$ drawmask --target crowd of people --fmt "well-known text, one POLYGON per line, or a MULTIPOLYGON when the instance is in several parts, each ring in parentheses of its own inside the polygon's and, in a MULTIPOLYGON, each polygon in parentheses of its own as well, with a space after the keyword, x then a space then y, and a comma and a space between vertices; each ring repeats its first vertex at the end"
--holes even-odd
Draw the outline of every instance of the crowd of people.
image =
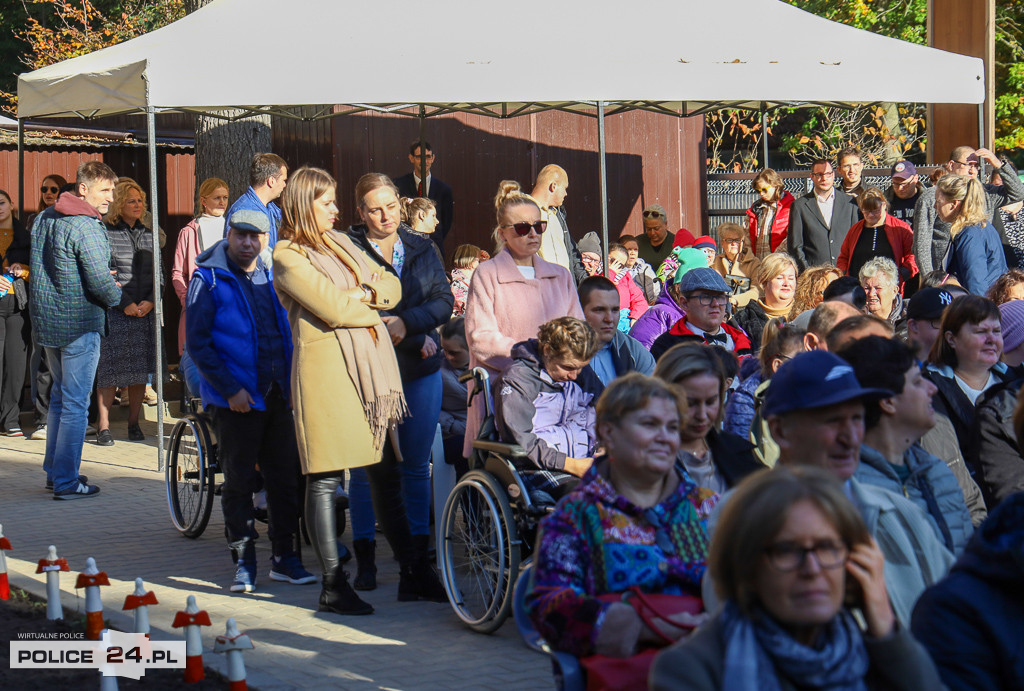
MULTIPOLYGON (((493 250, 443 244, 454 215, 451 188, 430 175, 433 148, 419 140, 409 148, 413 173, 394 180, 375 172, 358 177, 354 193, 358 218, 339 224, 336 181, 323 169, 289 167, 273 153, 253 157, 249 188, 228 209, 228 184, 214 177, 198 185, 196 216, 178 235, 171 279, 184 311, 178 333, 182 379, 214 421, 225 478, 221 505, 235 570, 229 589, 251 593, 258 585, 254 493, 266 489, 272 551, 269 578, 299 585, 321 582, 318 609, 353 616, 373 613, 357 592, 378 588, 375 538, 378 525, 400 565, 398 600, 447 601, 431 559, 431 449, 439 425, 447 461, 463 474, 484 420, 483 398, 472 397, 459 375, 478 367, 490 374, 496 438, 526 451, 515 463, 533 500, 550 511, 539 525, 526 610, 547 643, 589 665, 608 657, 637 660, 637 682, 668 688, 1020 688, 1024 672, 1015 641, 1024 640, 1024 458, 1016 440, 1024 428, 1024 236, 1016 225, 1024 188, 1014 168, 987 150, 960 146, 930 178, 908 161, 894 163, 888 190, 863 185, 863 155, 852 149, 810 165, 811 192, 794 199, 773 169, 758 173, 746 226, 726 222, 708 236, 670 230, 667 210, 656 202, 642 210, 643 230, 603 248, 593 232, 574 242, 565 210, 569 174, 556 164, 543 167, 529 192, 516 181, 501 181, 494 200, 493 250), (309 573, 296 546, 299 516, 305 517, 320 574, 309 573), (351 553, 339 540, 337 501, 347 491, 354 543, 351 553), (983 162, 994 168, 989 184, 978 179, 983 162), (355 556, 354 579, 342 566, 355 556)), ((49 375, 45 469, 55 500, 96 496, 100 489, 78 473, 91 389, 98 387, 100 443, 112 442, 108 410, 119 386, 129 399, 129 439, 139 438, 138 409, 153 369, 153 223, 145 218, 145 192, 101 163, 89 162, 59 197, 45 192, 62 180, 44 180, 44 209, 26 227, 0 192, 1 323, 6 323, 0 420, 12 432, 10 379, 38 343, 49 375)))

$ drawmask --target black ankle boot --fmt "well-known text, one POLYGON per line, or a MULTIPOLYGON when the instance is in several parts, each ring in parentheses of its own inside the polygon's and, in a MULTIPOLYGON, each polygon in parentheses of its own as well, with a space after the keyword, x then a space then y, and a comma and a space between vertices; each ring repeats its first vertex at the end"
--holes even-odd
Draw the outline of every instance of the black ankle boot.
POLYGON ((424 600, 434 602, 448 602, 447 593, 434 570, 428 554, 429 535, 412 535, 413 551, 411 562, 403 563, 401 567, 398 597, 398 601, 409 601, 424 600))
POLYGON ((372 606, 361 599, 348 583, 348 574, 340 568, 333 574, 325 574, 323 580, 323 587, 320 595, 318 610, 347 615, 366 615, 371 614, 375 611, 372 606))
POLYGON ((357 539, 353 543, 357 564, 357 573, 353 583, 354 590, 367 591, 375 590, 377 586, 376 582, 375 551, 375 541, 366 539, 357 539))

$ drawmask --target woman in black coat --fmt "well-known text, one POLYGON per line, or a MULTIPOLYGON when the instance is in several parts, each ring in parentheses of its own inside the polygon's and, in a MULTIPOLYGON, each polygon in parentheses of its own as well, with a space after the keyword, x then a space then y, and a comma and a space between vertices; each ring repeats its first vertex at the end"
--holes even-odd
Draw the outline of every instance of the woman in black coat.
MULTIPOLYGON (((1001 360, 1003 349, 1000 311, 992 301, 975 295, 968 295, 956 299, 943 313, 938 335, 922 373, 939 389, 934 397, 935 409, 949 418, 954 427, 963 456, 970 466, 973 457, 970 446, 972 431, 976 424, 976 406, 985 392, 1012 378, 1006 365, 1001 360)), ((970 467, 972 475, 977 475, 977 467, 970 467)))
POLYGON ((677 387, 687 400, 687 409, 680 426, 681 447, 677 457, 696 484, 721 494, 732 488, 748 475, 764 467, 753 455, 754 446, 743 438, 719 429, 724 413, 724 398, 726 387, 726 377, 722 363, 711 347, 697 343, 685 343, 672 347, 659 360, 653 375, 677 387))
POLYGON ((358 245, 401 280, 402 296, 398 306, 380 313, 395 348, 410 416, 397 428, 401 456, 400 477, 393 477, 391 483, 373 482, 374 502, 370 501, 371 484, 362 468, 351 472, 350 509, 358 570, 354 585, 359 590, 375 589, 374 539, 375 507, 379 511, 395 506, 394 495, 401 488, 398 505, 407 516, 416 563, 424 568, 417 595, 425 599, 447 601, 438 580, 427 583, 430 498, 430 454, 442 401, 441 353, 437 328, 448 321, 452 313, 454 300, 443 266, 430 239, 418 235, 401 222, 401 202, 396 188, 388 177, 380 174, 366 174, 356 184, 356 201, 363 223, 351 227, 347 233, 358 245))
POLYGON ((30 341, 29 323, 26 318, 28 297, 25 281, 28 277, 28 268, 30 256, 30 234, 15 215, 12 201, 7 192, 0 190, 0 260, 4 274, 0 278, 0 362, 0 431, 7 436, 23 436, 19 421, 20 408, 19 404, 24 383, 28 349, 30 341))

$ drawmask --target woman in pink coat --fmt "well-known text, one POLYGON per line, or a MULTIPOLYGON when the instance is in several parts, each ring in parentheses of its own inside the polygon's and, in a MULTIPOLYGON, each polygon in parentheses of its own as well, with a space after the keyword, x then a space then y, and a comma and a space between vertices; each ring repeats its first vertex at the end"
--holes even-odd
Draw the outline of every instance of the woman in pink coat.
MULTIPOLYGON (((565 316, 584 318, 572 277, 564 267, 544 261, 537 255, 546 226, 537 203, 513 181, 501 181, 495 200, 497 223, 493 236, 498 250, 493 258, 478 267, 471 282, 466 304, 465 323, 471 368, 481 366, 487 369, 492 379, 510 365, 512 346, 518 342, 537 337, 539 326, 553 319, 565 316)), ((483 417, 483 402, 477 397, 468 411, 467 428, 463 454, 469 457, 483 417)))
POLYGON ((197 216, 179 231, 171 277, 174 289, 181 303, 181 312, 178 331, 179 353, 181 357, 179 370, 185 378, 185 382, 192 394, 198 396, 200 379, 198 372, 185 350, 185 305, 188 284, 195 269, 197 257, 222 239, 225 233, 225 222, 224 215, 228 207, 229 192, 227 183, 220 178, 207 178, 199 187, 197 216))

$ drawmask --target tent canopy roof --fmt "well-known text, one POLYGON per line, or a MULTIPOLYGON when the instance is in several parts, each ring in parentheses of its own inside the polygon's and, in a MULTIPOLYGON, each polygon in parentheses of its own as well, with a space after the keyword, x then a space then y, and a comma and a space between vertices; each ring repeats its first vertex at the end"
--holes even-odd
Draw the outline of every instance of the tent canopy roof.
POLYGON ((143 112, 148 108, 209 113, 233 109, 297 117, 299 105, 335 104, 301 116, 307 119, 371 109, 418 114, 420 104, 428 116, 461 110, 502 117, 555 108, 590 112, 598 100, 608 103, 608 112, 641 108, 684 116, 716 107, 756 108, 784 104, 849 104, 878 102, 981 103, 984 99, 983 61, 884 37, 819 18, 778 0, 634 0, 624 12, 599 12, 591 3, 524 0, 511 11, 493 3, 466 3, 462 0, 433 0, 427 13, 417 0, 395 0, 386 6, 374 3, 340 3, 335 0, 218 0, 172 24, 127 42, 19 76, 19 117, 74 116, 88 117, 143 112), (908 79, 891 78, 894 63, 908 79))

